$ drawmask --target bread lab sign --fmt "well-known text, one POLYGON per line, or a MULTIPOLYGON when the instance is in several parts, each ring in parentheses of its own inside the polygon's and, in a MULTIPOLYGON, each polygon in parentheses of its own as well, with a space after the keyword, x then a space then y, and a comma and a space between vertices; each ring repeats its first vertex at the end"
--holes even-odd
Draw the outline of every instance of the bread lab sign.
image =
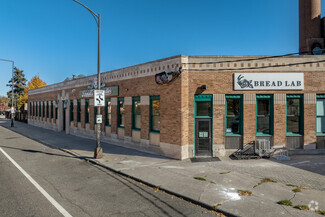
POLYGON ((234 90, 304 90, 304 73, 234 73, 234 90))

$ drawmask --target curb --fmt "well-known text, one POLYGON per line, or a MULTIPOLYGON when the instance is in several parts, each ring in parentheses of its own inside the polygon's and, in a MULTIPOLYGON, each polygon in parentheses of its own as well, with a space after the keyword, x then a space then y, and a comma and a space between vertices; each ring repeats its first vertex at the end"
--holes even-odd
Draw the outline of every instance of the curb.
POLYGON ((62 148, 48 144, 36 138, 32 138, 31 136, 16 131, 7 126, 0 125, 1 126, 16 133, 21 135, 30 139, 38 142, 49 147, 54 148, 69 154, 77 158, 101 167, 121 176, 128 178, 137 182, 145 185, 151 188, 157 189, 159 191, 163 192, 181 199, 204 208, 210 211, 217 212, 222 214, 228 217, 238 217, 225 211, 219 209, 215 209, 211 206, 207 204, 193 199, 188 197, 169 190, 155 185, 141 179, 116 170, 97 161, 89 158, 84 158, 77 154, 67 149, 62 148))

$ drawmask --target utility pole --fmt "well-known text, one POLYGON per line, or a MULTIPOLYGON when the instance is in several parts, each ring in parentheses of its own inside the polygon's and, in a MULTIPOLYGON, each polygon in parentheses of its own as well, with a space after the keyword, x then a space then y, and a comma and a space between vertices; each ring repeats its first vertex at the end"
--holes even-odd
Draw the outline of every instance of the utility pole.
POLYGON ((11 98, 12 102, 11 105, 12 103, 11 107, 11 127, 14 127, 14 120, 13 122, 14 116, 13 118, 14 114, 14 110, 12 110, 13 107, 14 109, 14 87, 13 89, 14 85, 14 61, 10 60, 2 59, 0 59, 1 61, 5 61, 13 63, 12 64, 12 93, 11 98))
MULTIPOLYGON (((79 4, 85 8, 91 13, 95 20, 97 24, 98 30, 98 52, 97 77, 98 82, 97 83, 98 88, 96 89, 100 90, 101 86, 100 72, 100 24, 101 16, 99 13, 98 15, 95 13, 93 11, 83 4, 76 0, 72 0, 75 2, 79 4)), ((94 153, 94 158, 102 158, 102 149, 100 145, 100 123, 96 123, 97 125, 97 142, 96 147, 94 153)), ((100 108, 98 105, 97 110, 97 115, 100 115, 100 108)))

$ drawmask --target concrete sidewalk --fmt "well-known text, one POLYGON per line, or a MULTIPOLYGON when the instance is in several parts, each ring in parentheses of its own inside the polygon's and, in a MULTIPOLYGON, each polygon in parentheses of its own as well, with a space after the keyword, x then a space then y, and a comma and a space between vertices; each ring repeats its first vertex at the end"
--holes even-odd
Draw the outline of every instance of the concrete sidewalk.
POLYGON ((232 161, 225 158, 220 161, 208 162, 198 162, 194 163, 189 160, 179 161, 110 144, 102 143, 104 157, 98 160, 93 158, 93 151, 96 145, 95 140, 87 139, 70 135, 60 132, 56 132, 16 122, 14 128, 10 128, 9 120, 0 119, 0 126, 5 127, 51 147, 63 149, 83 158, 88 159, 115 171, 135 178, 163 190, 174 193, 211 207, 217 207, 220 211, 236 216, 321 216, 315 212, 300 210, 287 206, 278 205, 277 202, 281 200, 291 200, 294 205, 308 205, 313 209, 325 210, 325 155, 305 156, 293 156, 291 161, 281 162, 270 160, 264 160, 232 161), (294 188, 286 184, 308 187, 297 193, 292 192, 294 188), (250 191, 253 196, 242 196, 238 194, 238 190, 250 191), (277 183, 269 182, 258 185, 264 177, 277 181, 277 183))

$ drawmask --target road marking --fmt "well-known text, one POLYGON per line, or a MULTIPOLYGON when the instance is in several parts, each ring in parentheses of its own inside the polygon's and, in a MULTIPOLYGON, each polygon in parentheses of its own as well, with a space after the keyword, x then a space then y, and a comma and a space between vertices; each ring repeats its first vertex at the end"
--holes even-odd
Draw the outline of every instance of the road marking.
POLYGON ((63 216, 68 217, 72 217, 60 204, 45 191, 30 175, 14 161, 1 147, 0 150, 23 174, 43 195, 52 203, 63 216))

